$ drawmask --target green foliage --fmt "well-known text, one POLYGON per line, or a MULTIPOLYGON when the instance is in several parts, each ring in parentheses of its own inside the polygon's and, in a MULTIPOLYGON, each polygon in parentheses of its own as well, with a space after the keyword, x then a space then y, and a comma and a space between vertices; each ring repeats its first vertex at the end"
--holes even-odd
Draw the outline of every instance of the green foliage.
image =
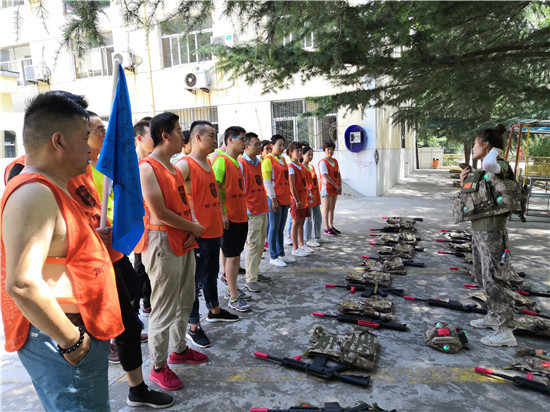
POLYGON ((529 150, 529 156, 531 157, 535 156, 540 157, 550 157, 550 135, 539 135, 531 139, 529 150))

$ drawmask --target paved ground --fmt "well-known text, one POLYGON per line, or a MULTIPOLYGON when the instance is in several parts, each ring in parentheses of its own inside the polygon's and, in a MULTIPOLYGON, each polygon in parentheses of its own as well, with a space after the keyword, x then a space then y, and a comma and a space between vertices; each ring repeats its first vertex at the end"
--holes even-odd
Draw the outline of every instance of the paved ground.
MULTIPOLYGON (((376 402, 383 408, 404 411, 539 411, 548 410, 548 397, 516 388, 510 382, 488 378, 473 372, 473 367, 502 368, 514 359, 515 348, 488 348, 478 342, 486 332, 471 328, 468 323, 474 316, 470 314, 433 308, 394 297, 396 322, 409 324, 410 332, 376 331, 382 348, 368 389, 363 389, 341 382, 326 382, 254 357, 254 351, 292 357, 303 352, 316 324, 334 331, 344 332, 350 325, 311 317, 314 311, 335 313, 338 302, 351 296, 345 290, 325 289, 324 283, 343 283, 343 275, 361 262, 361 254, 375 254, 375 246, 368 246, 370 228, 383 227, 382 216, 406 215, 425 218, 418 226, 418 233, 426 250, 414 258, 426 264, 425 268, 409 268, 408 275, 395 277, 393 287, 404 288, 407 294, 427 298, 458 298, 467 304, 469 291, 461 287, 470 277, 447 269, 461 264, 461 258, 436 254, 442 248, 435 242, 442 228, 468 227, 454 225, 451 213, 452 194, 457 190, 451 187, 447 172, 435 170, 414 173, 383 197, 366 198, 355 195, 342 197, 337 206, 336 226, 345 233, 285 270, 271 267, 266 260, 262 261, 262 271, 275 279, 253 298, 253 312, 242 314, 242 320, 232 325, 202 324, 214 346, 203 351, 211 358, 205 365, 177 365, 173 368, 184 382, 184 389, 174 392, 178 402, 169 410, 180 411, 248 411, 251 407, 286 408, 304 401, 316 405, 335 400, 343 406, 353 406, 357 401, 376 402), (453 355, 438 352, 424 345, 423 333, 433 321, 449 321, 466 329, 470 340, 470 350, 453 355)), ((533 289, 550 290, 549 250, 550 226, 548 219, 529 217, 527 223, 512 221, 509 226, 514 265, 527 273, 533 289)), ((41 408, 28 377, 15 355, 2 352, 2 411, 37 411, 41 408)), ((129 411, 135 408, 126 407, 127 383, 120 367, 112 364, 109 371, 112 411, 129 411)), ((520 347, 549 348, 548 339, 520 336, 518 342, 520 347)), ((143 345, 145 375, 151 367, 147 346, 143 345)), ((546 313, 550 313, 550 299, 537 298, 546 313)))

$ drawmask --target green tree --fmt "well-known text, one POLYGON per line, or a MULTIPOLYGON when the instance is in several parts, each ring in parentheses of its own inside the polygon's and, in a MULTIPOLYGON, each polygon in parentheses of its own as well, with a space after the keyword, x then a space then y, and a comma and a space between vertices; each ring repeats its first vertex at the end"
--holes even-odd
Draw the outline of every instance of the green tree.
MULTIPOLYGON (((385 105, 396 107, 395 122, 407 121, 409 125, 420 125, 431 134, 452 136, 453 141, 471 142, 476 130, 521 118, 547 118, 550 114, 549 100, 550 8, 547 2, 516 1, 506 2, 394 1, 227 1, 223 2, 223 13, 234 18, 241 28, 254 31, 253 39, 231 48, 216 47, 220 69, 242 76, 249 83, 259 82, 266 93, 290 87, 296 78, 302 82, 319 75, 340 91, 330 96, 311 99, 318 103, 314 115, 322 115, 340 108, 352 110, 385 105)), ((128 25, 149 28, 163 20, 183 19, 189 22, 202 19, 214 10, 214 1, 180 1, 170 16, 163 17, 165 2, 161 0, 116 0, 128 25)), ((82 1, 69 20, 65 32, 66 40, 76 35, 93 45, 99 38, 89 26, 100 9, 88 5, 95 2, 82 1)))

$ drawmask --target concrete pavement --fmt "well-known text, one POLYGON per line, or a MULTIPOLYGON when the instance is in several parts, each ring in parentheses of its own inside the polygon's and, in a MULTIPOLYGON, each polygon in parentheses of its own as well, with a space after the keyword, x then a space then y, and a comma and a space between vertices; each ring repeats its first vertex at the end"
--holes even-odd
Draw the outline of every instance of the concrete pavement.
MULTIPOLYGON (((478 341, 489 332, 471 328, 468 323, 475 315, 431 307, 392 296, 396 322, 409 324, 408 333, 383 329, 375 332, 380 341, 381 348, 370 386, 364 389, 340 382, 326 382, 253 356, 254 351, 289 357, 304 353, 315 325, 320 325, 329 330, 343 332, 351 326, 333 320, 313 318, 312 311, 335 313, 338 302, 353 296, 346 291, 324 288, 325 283, 344 283, 343 275, 361 262, 361 254, 376 254, 376 246, 369 246, 371 228, 383 227, 382 216, 411 216, 425 218, 417 226, 425 252, 418 252, 414 260, 426 263, 424 268, 409 267, 407 275, 394 277, 392 287, 403 288, 408 295, 429 298, 457 298, 467 304, 469 292, 461 286, 469 281, 469 276, 447 269, 461 264, 462 258, 436 254, 442 247, 435 242, 442 228, 468 228, 468 224, 454 225, 451 212, 452 198, 457 189, 451 187, 447 171, 416 171, 382 197, 343 196, 337 203, 335 225, 344 233, 318 248, 315 253, 286 268, 273 268, 264 258, 261 270, 275 279, 269 284, 261 284, 263 291, 254 295, 252 312, 242 314, 240 322, 228 325, 203 323, 203 327, 214 346, 200 351, 209 355, 209 362, 199 365, 172 365, 184 383, 184 389, 172 392, 178 401, 169 411, 248 411, 251 407, 288 408, 301 402, 317 405, 336 400, 343 406, 352 407, 357 401, 377 402, 381 408, 403 411, 483 411, 548 410, 548 396, 514 387, 511 382, 492 379, 472 372, 475 365, 498 370, 513 360, 517 348, 488 348, 478 341), (451 355, 439 352, 425 345, 422 335, 432 322, 445 320, 463 328, 468 332, 470 350, 451 355)), ((513 221, 508 224, 514 266, 528 274, 527 279, 534 289, 550 290, 549 250, 550 226, 548 219, 529 217, 527 223, 513 221)), ((41 407, 28 377, 15 354, 5 353, 2 341, 2 411, 38 411, 41 407)), ((129 386, 119 365, 111 365, 109 371, 111 406, 112 411, 132 411, 125 403, 129 386)), ((550 348, 548 339, 518 335, 518 347, 550 348)), ((145 383, 158 390, 147 378, 151 366, 147 346, 143 344, 145 383)), ((550 313, 550 299, 535 298, 546 313, 550 313)), ((225 288, 220 281, 220 294, 225 288)))

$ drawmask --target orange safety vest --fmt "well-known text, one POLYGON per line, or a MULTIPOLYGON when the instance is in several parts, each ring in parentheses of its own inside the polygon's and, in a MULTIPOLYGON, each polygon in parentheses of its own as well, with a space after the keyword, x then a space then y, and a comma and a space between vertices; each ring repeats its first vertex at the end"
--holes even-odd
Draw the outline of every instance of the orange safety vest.
MULTIPOLYGON (((57 298, 65 303, 76 303, 88 332, 97 339, 106 340, 120 335, 124 329, 120 309, 114 271, 108 252, 96 231, 87 223, 87 219, 80 206, 61 189, 39 174, 24 173, 10 180, 3 196, 0 208, 2 213, 9 197, 18 188, 28 183, 37 182, 49 187, 55 197, 67 228, 68 249, 66 258, 47 258, 46 263, 64 264, 74 290, 74 298, 57 298)), ((1 247, 1 305, 5 336, 5 347, 8 352, 16 351, 24 345, 29 331, 29 321, 25 318, 17 305, 5 290, 6 276, 6 267, 4 242, 2 236, 1 247)))
MULTIPOLYGON (((334 166, 331 165, 325 157, 319 161, 319 170, 321 170, 320 166, 322 161, 326 164, 327 170, 329 175, 333 180, 339 187, 341 184, 341 177, 339 171, 338 161, 333 158, 334 166)), ((334 186, 327 182, 323 174, 320 171, 321 179, 321 187, 327 190, 328 195, 334 196, 338 195, 338 194, 334 186)))
MULTIPOLYGON (((307 185, 306 174, 304 168, 300 169, 294 164, 291 162, 287 164, 290 171, 291 167, 294 171, 294 182, 298 198, 293 200, 298 201, 302 203, 303 208, 308 208, 307 197, 308 196, 307 189, 307 185)), ((291 197, 294 198, 294 197, 291 191, 291 197)))
POLYGON ((267 213, 269 210, 265 188, 263 184, 261 168, 261 163, 259 160, 256 166, 247 161, 243 156, 238 159, 242 166, 245 178, 246 204, 248 210, 251 214, 256 215, 267 213))
POLYGON ((10 163, 7 166, 5 170, 4 179, 5 185, 7 185, 9 175, 14 166, 18 164, 23 166, 24 168, 25 164, 25 155, 23 155, 15 159, 10 163))
POLYGON ((308 206, 311 207, 317 206, 321 204, 320 190, 319 189, 318 180, 315 169, 312 165, 310 165, 311 169, 305 168, 306 172, 306 179, 308 183, 308 187, 311 191, 313 196, 313 203, 308 203, 308 206))
MULTIPOLYGON (((70 179, 67 184, 67 188, 72 198, 81 205, 83 211, 86 215, 91 226, 96 229, 100 226, 101 210, 101 201, 94 182, 92 168, 88 164, 85 173, 70 179)), ((113 248, 110 244, 107 249, 111 257, 111 262, 116 262, 124 257, 124 255, 113 248)), ((107 218, 107 226, 111 228, 111 223, 107 218)))
POLYGON ((281 165, 277 159, 271 154, 266 155, 266 160, 270 157, 269 161, 271 161, 274 178, 274 187, 275 189, 277 202, 281 205, 290 205, 290 192, 288 180, 288 171, 287 167, 286 162, 282 156, 281 158, 285 165, 281 165))
POLYGON ((225 203, 228 220, 235 223, 243 223, 248 221, 245 190, 244 183, 244 177, 240 167, 235 165, 225 153, 220 155, 225 160, 225 184, 226 196, 225 203))
POLYGON ((217 183, 213 170, 207 171, 190 156, 184 158, 188 161, 189 169, 192 185, 192 197, 195 216, 200 224, 205 228, 201 238, 207 239, 221 237, 223 234, 223 223, 218 194, 217 183))
MULTIPOLYGON (((159 183, 163 196, 166 208, 187 220, 192 221, 192 215, 185 189, 183 176, 180 170, 174 167, 176 173, 171 173, 167 168, 154 158, 146 157, 138 163, 149 163, 153 169, 159 183)), ((144 217, 145 231, 140 241, 134 250, 135 253, 141 253, 146 247, 147 234, 149 230, 166 230, 170 246, 173 253, 178 256, 182 256, 191 249, 198 248, 197 242, 193 242, 190 246, 184 248, 184 244, 187 240, 189 236, 188 232, 168 225, 153 225, 149 224, 149 214, 146 212, 144 217)))

